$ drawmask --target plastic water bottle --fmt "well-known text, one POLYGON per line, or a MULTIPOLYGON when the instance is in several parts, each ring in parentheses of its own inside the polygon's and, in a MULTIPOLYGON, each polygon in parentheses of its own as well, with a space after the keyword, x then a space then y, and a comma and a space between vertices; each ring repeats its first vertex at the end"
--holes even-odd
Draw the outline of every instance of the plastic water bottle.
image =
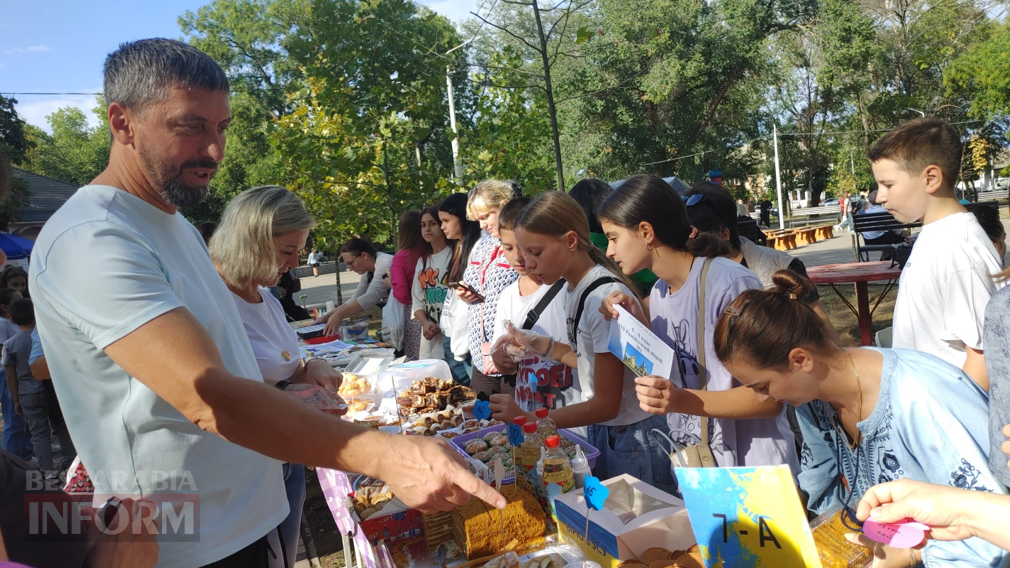
POLYGON ((550 436, 558 436, 558 430, 555 422, 551 419, 548 416, 549 409, 545 407, 536 410, 535 414, 537 418, 536 425, 538 434, 542 440, 546 440, 550 436))
POLYGON ((576 445, 576 453, 574 457, 571 461, 575 483, 575 488, 584 488, 585 475, 593 475, 587 460, 582 450, 580 445, 576 445))

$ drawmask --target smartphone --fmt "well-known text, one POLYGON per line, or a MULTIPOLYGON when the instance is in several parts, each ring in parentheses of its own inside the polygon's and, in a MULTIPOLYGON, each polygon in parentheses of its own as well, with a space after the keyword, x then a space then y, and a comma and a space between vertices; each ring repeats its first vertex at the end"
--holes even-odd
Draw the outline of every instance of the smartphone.
POLYGON ((463 282, 450 282, 447 286, 454 288, 458 288, 469 292, 475 295, 480 301, 484 301, 486 299, 480 293, 473 289, 463 282))

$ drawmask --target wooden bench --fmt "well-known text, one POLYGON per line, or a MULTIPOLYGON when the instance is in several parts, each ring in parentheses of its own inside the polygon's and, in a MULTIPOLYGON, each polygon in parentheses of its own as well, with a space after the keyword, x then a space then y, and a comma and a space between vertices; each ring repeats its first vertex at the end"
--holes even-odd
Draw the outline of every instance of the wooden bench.
POLYGON ((817 236, 820 239, 829 239, 833 238, 833 226, 832 224, 815 227, 817 236))
POLYGON ((795 228, 793 229, 797 236, 797 238, 800 244, 814 244, 817 240, 817 227, 805 226, 803 227, 795 228))
POLYGON ((778 250, 787 251, 797 248, 797 235, 795 231, 791 229, 771 231, 766 233, 768 240, 768 246, 778 250))
POLYGON ((921 227, 921 223, 917 222, 911 223, 900 223, 889 212, 880 212, 856 214, 852 216, 853 226, 853 250, 855 259, 860 262, 869 262, 869 253, 876 251, 892 251, 902 243, 890 244, 866 244, 864 233, 869 232, 875 232, 911 229, 921 227))

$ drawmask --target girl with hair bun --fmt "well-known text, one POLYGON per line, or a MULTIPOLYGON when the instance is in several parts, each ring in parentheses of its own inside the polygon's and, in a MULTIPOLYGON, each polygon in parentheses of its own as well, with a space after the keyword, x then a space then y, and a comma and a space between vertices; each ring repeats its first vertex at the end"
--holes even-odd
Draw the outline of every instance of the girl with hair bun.
POLYGON ((663 418, 651 415, 639 408, 635 394, 634 374, 608 348, 610 326, 598 309, 602 301, 613 291, 620 291, 636 302, 632 283, 590 242, 587 218, 574 199, 564 193, 553 191, 540 195, 525 207, 515 223, 515 238, 524 255, 526 269, 550 283, 564 277, 566 283, 567 301, 565 318, 567 329, 564 340, 513 330, 509 334, 536 356, 561 362, 577 371, 574 381, 582 401, 548 411, 558 427, 571 428, 586 426, 590 443, 602 452, 595 467, 602 479, 626 473, 668 491, 672 490, 673 482, 668 454, 647 435, 653 429, 665 426, 663 418))
MULTIPOLYGON (((711 339, 719 317, 728 305, 745 290, 762 288, 753 272, 722 256, 727 252, 728 244, 712 233, 699 232, 689 224, 685 201, 662 179, 648 174, 631 177, 603 202, 599 214, 602 227, 609 240, 607 255, 617 260, 626 275, 648 268, 659 277, 650 294, 651 323, 635 299, 619 292, 612 293, 600 308, 608 320, 617 315, 614 305, 620 305, 645 324, 675 351, 678 365, 669 372, 670 379, 650 375, 637 378, 637 397, 643 411, 665 416, 673 440, 682 446, 707 445, 716 464, 723 467, 789 464, 794 470, 798 469, 794 439, 782 404, 760 399, 734 381, 731 373, 718 362, 711 339)), ((704 194, 690 199, 705 199, 704 194)))
MULTIPOLYGON (((905 478, 980 491, 1006 492, 988 465, 987 395, 960 369, 927 353, 901 349, 843 348, 830 341, 826 324, 802 298, 809 294, 814 284, 793 272, 784 269, 773 276, 773 289, 744 291, 723 314, 714 330, 715 352, 727 369, 762 400, 793 404, 803 436, 799 486, 809 497, 807 508, 817 514, 842 506, 842 520, 855 533, 861 532, 852 509, 874 484, 905 478)), ((875 549, 874 566, 910 566, 923 562, 928 566, 998 566, 1005 555, 1000 549, 975 537, 958 543, 930 540, 922 550, 896 549, 873 542, 862 535, 849 535, 849 540, 875 549)))

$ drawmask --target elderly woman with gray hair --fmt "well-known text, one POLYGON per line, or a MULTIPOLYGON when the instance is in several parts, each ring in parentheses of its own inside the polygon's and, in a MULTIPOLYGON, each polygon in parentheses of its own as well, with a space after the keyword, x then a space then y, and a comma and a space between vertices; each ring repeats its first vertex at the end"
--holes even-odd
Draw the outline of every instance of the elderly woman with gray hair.
MULTIPOLYGON (((303 364, 300 359, 296 335, 287 322, 283 308, 268 288, 276 285, 282 274, 298 266, 298 251, 305 247, 308 234, 314 223, 298 197, 284 187, 264 186, 246 190, 233 199, 226 208, 219 226, 211 239, 209 247, 211 258, 218 272, 231 292, 248 335, 264 382, 284 390, 297 390, 311 384, 332 391, 334 396, 342 378, 326 361, 312 360, 303 364)), ((280 547, 271 558, 271 567, 290 567, 294 565, 299 528, 305 496, 305 474, 303 465, 284 463, 284 478, 290 509, 289 515, 269 538, 272 547, 275 542, 280 547)))

